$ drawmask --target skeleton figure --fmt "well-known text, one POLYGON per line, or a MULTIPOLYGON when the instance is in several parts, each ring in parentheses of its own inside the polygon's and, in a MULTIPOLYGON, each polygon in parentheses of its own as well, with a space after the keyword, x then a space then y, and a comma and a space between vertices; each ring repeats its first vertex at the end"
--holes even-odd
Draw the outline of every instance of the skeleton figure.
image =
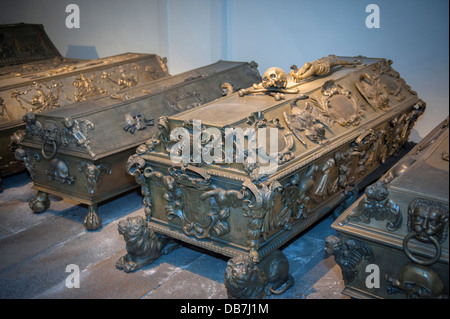
POLYGON ((29 112, 39 112, 47 110, 56 107, 60 107, 59 98, 60 89, 63 85, 54 82, 50 85, 43 83, 40 84, 36 82, 33 82, 33 86, 31 89, 21 92, 15 89, 11 94, 11 98, 15 99, 19 102, 20 106, 24 108, 29 112), (32 91, 36 92, 30 99, 26 99, 25 96, 32 91), (27 108, 23 106, 21 101, 23 101, 29 105, 31 105, 31 108, 27 108), (43 88, 43 85, 47 90, 46 92, 43 88), (52 90, 56 88, 56 93, 52 90))
POLYGON ((239 96, 242 97, 249 94, 256 93, 264 93, 273 97, 278 101, 285 98, 284 93, 294 94, 299 93, 299 89, 295 88, 290 89, 286 88, 288 83, 286 73, 281 69, 277 67, 272 67, 267 70, 264 74, 262 78, 262 82, 258 84, 253 84, 253 87, 248 89, 242 89, 238 91, 239 96))
POLYGON ((340 65, 345 66, 352 66, 356 65, 361 64, 361 60, 356 60, 353 62, 339 59, 334 55, 330 55, 327 57, 323 57, 315 61, 311 62, 306 62, 299 71, 296 65, 291 66, 290 74, 297 83, 304 79, 309 78, 313 76, 321 76, 328 75, 333 67, 340 65))

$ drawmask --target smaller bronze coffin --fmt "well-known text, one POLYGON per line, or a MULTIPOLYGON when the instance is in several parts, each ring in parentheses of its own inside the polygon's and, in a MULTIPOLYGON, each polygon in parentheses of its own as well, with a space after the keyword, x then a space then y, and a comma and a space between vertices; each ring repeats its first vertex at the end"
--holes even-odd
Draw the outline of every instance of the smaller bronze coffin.
POLYGON ((164 126, 158 117, 173 115, 183 110, 190 109, 231 93, 260 79, 256 62, 249 63, 220 61, 213 64, 176 75, 162 78, 147 84, 133 86, 105 97, 84 101, 72 106, 39 113, 27 113, 23 118, 26 123, 24 138, 15 154, 17 158, 23 160, 33 179, 34 187, 39 193, 29 204, 34 212, 40 212, 48 208, 49 203, 47 193, 54 194, 86 204, 90 207, 85 222, 86 229, 98 229, 101 225, 101 220, 97 213, 97 204, 102 201, 138 186, 132 177, 128 175, 125 169, 128 157, 135 153, 137 147, 146 141, 164 126))
POLYGON ((144 84, 169 75, 166 65, 166 60, 154 54, 127 53, 94 60, 85 60, 63 58, 48 37, 42 25, 28 24, 0 25, 0 177, 24 170, 23 163, 15 159, 14 152, 18 142, 23 138, 25 126, 22 119, 29 112, 38 113, 60 108, 88 100, 106 96, 120 96, 119 91, 140 84, 144 84))
POLYGON ((343 293, 356 298, 395 298, 443 299, 448 298, 449 288, 449 241, 448 237, 449 223, 449 190, 448 186, 449 174, 449 132, 448 118, 431 132, 377 182, 367 187, 364 195, 337 219, 332 226, 339 234, 339 238, 334 236, 327 238, 328 252, 334 255, 344 274, 351 273, 351 277, 347 276, 343 293), (352 250, 349 242, 366 247, 371 253, 371 260, 353 259, 352 250), (375 265, 376 269, 373 277, 366 269, 375 265))

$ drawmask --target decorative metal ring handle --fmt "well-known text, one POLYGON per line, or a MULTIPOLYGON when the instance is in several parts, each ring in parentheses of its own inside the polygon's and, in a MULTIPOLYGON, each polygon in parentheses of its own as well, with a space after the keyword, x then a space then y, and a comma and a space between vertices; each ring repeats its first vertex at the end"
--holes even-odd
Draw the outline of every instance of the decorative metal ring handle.
POLYGON ((435 263, 440 259, 441 255, 441 246, 438 240, 435 236, 431 236, 427 238, 432 242, 436 249, 436 253, 434 257, 428 260, 420 259, 412 255, 411 251, 408 247, 408 243, 410 239, 417 236, 418 235, 415 231, 411 232, 406 236, 405 237, 403 241, 403 249, 407 257, 414 262, 421 265, 427 266, 431 265, 435 263))
POLYGON ((56 142, 53 140, 50 141, 46 140, 42 143, 42 145, 41 149, 43 157, 48 160, 52 159, 56 153, 57 147, 56 142), (53 146, 52 152, 50 156, 45 153, 45 145, 49 143, 50 142, 51 142, 53 146))

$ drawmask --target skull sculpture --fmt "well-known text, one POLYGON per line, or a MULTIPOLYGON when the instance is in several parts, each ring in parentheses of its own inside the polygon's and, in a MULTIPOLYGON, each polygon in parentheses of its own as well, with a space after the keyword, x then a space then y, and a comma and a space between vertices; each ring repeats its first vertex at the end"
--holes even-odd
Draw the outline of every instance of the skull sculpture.
POLYGON ((447 299, 448 297, 445 293, 445 287, 443 282, 439 275, 435 271, 428 267, 422 266, 417 264, 409 263, 401 268, 398 273, 397 280, 387 273, 386 278, 388 282, 388 293, 390 294, 401 291, 405 293, 408 299, 447 299))
POLYGON ((48 180, 55 180, 60 183, 66 183, 70 186, 74 181, 74 177, 70 176, 69 173, 69 169, 66 163, 62 160, 60 160, 55 158, 50 161, 50 167, 47 171, 46 169, 46 174, 48 178, 48 180))
POLYGON ((281 69, 277 67, 270 67, 264 74, 262 78, 262 82, 257 84, 255 83, 252 88, 242 89, 238 91, 239 96, 242 97, 249 94, 256 93, 263 93, 274 97, 277 101, 285 98, 283 93, 294 94, 300 93, 299 92, 298 88, 287 88, 288 81, 286 73, 281 69))
POLYGON ((287 87, 287 76, 285 72, 280 68, 276 67, 270 67, 264 74, 262 80, 262 86, 267 89, 274 88, 282 89, 287 87))

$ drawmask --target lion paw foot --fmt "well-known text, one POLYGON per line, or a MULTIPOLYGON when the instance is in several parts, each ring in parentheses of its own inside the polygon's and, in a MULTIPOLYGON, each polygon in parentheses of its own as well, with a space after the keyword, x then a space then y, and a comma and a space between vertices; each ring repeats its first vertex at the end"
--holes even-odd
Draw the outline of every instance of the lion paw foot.
POLYGON ((122 270, 127 273, 135 271, 138 268, 136 263, 131 261, 127 261, 125 257, 127 257, 125 256, 123 257, 121 257, 116 263, 116 268, 120 270, 122 270))
POLYGON ((44 192, 38 191, 38 194, 29 201, 29 205, 33 212, 35 213, 39 213, 43 212, 49 208, 50 206, 50 201, 48 197, 48 194, 44 192))
POLYGON ((84 220, 84 225, 87 230, 96 230, 100 228, 102 224, 102 220, 100 216, 97 213, 97 205, 93 204, 95 205, 90 205, 89 208, 88 213, 84 220))

